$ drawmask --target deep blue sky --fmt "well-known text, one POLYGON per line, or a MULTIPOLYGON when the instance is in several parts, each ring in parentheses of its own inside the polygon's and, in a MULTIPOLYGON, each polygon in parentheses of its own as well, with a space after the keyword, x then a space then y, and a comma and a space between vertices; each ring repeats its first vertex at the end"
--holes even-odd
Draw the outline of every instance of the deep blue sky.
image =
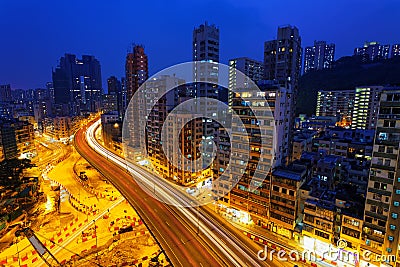
POLYGON ((302 37, 302 47, 311 45, 315 39, 336 43, 336 58, 352 54, 354 47, 360 46, 367 40, 375 40, 385 44, 400 43, 400 25, 398 20, 400 15, 400 1, 394 0, 318 0, 312 1, 282 0, 178 0, 140 1, 132 0, 88 1, 82 0, 54 1, 42 0, 36 1, 0 0, 0 84, 10 83, 13 89, 23 89, 44 87, 46 82, 51 80, 51 69, 57 65, 57 61, 64 53, 93 54, 101 61, 103 84, 107 77, 114 75, 121 77, 124 73, 124 61, 127 50, 131 43, 140 43, 145 45, 145 49, 149 57, 149 68, 151 74, 174 64, 191 60, 191 41, 193 28, 206 20, 217 25, 220 29, 220 54, 222 63, 227 63, 229 58, 246 56, 261 60, 263 56, 263 42, 275 38, 277 27, 286 24, 296 25, 299 29, 302 37))

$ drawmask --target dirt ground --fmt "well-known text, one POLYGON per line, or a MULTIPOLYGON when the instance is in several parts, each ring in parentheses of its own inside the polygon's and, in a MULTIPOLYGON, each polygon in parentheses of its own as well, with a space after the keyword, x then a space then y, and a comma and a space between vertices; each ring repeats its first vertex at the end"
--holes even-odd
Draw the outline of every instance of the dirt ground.
MULTIPOLYGON (((99 251, 97 254, 94 252, 83 259, 69 262, 67 266, 76 266, 89 267, 94 266, 97 264, 101 266, 134 266, 135 261, 136 259, 136 264, 142 263, 142 266, 149 266, 149 263, 151 256, 144 260, 142 260, 144 256, 142 255, 157 255, 159 251, 158 245, 155 243, 153 238, 148 234, 143 236, 137 237, 121 237, 121 239, 115 242, 111 243, 109 247, 99 251)), ((162 260, 163 259, 163 255, 160 255, 159 259, 162 260)))

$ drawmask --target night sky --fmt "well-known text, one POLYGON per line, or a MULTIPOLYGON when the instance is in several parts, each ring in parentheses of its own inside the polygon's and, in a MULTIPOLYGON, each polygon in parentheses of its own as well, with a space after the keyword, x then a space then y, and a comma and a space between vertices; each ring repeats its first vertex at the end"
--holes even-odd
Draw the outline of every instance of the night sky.
POLYGON ((333 1, 325 0, 306 1, 292 0, 210 0, 120 1, 88 1, 82 0, 54 1, 41 0, 35 1, 0 0, 0 84, 10 83, 13 89, 43 88, 46 82, 51 80, 51 69, 57 65, 57 61, 64 53, 85 54, 94 55, 101 62, 103 85, 109 76, 114 75, 120 78, 124 73, 124 62, 126 53, 131 43, 143 44, 149 57, 149 69, 151 74, 174 64, 191 60, 192 29, 207 20, 211 24, 216 24, 220 30, 220 54, 221 62, 226 64, 229 58, 245 56, 263 60, 263 42, 275 38, 278 26, 289 24, 299 27, 303 47, 312 45, 314 40, 323 40, 336 43, 336 58, 352 54, 355 47, 362 46, 365 40, 376 41, 385 44, 400 43, 400 0, 337 0, 333 1))

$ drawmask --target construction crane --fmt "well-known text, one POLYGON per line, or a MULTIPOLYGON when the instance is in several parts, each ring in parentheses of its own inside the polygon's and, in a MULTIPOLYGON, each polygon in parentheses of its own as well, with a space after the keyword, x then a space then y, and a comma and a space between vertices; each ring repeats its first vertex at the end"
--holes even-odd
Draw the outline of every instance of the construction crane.
POLYGON ((42 259, 49 267, 62 266, 54 256, 43 244, 37 237, 33 231, 29 228, 24 228, 21 230, 16 231, 15 235, 18 236, 25 235, 38 254, 42 259))

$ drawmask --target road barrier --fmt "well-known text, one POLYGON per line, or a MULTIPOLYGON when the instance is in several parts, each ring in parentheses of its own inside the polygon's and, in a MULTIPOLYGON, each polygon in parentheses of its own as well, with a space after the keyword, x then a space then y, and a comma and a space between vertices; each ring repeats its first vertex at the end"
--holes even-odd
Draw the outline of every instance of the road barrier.
POLYGON ((106 199, 112 201, 117 200, 117 197, 111 196, 107 196, 107 194, 106 194, 94 189, 93 187, 88 184, 88 182, 82 180, 77 173, 76 169, 76 162, 73 167, 74 174, 73 176, 75 180, 81 184, 86 191, 98 197, 106 199))
POLYGON ((80 202, 79 199, 74 196, 64 185, 57 181, 51 179, 47 179, 51 182, 56 184, 61 187, 65 189, 69 196, 68 200, 72 207, 78 211, 83 213, 87 215, 96 215, 98 211, 98 209, 94 206, 96 205, 88 206, 85 204, 80 202))

